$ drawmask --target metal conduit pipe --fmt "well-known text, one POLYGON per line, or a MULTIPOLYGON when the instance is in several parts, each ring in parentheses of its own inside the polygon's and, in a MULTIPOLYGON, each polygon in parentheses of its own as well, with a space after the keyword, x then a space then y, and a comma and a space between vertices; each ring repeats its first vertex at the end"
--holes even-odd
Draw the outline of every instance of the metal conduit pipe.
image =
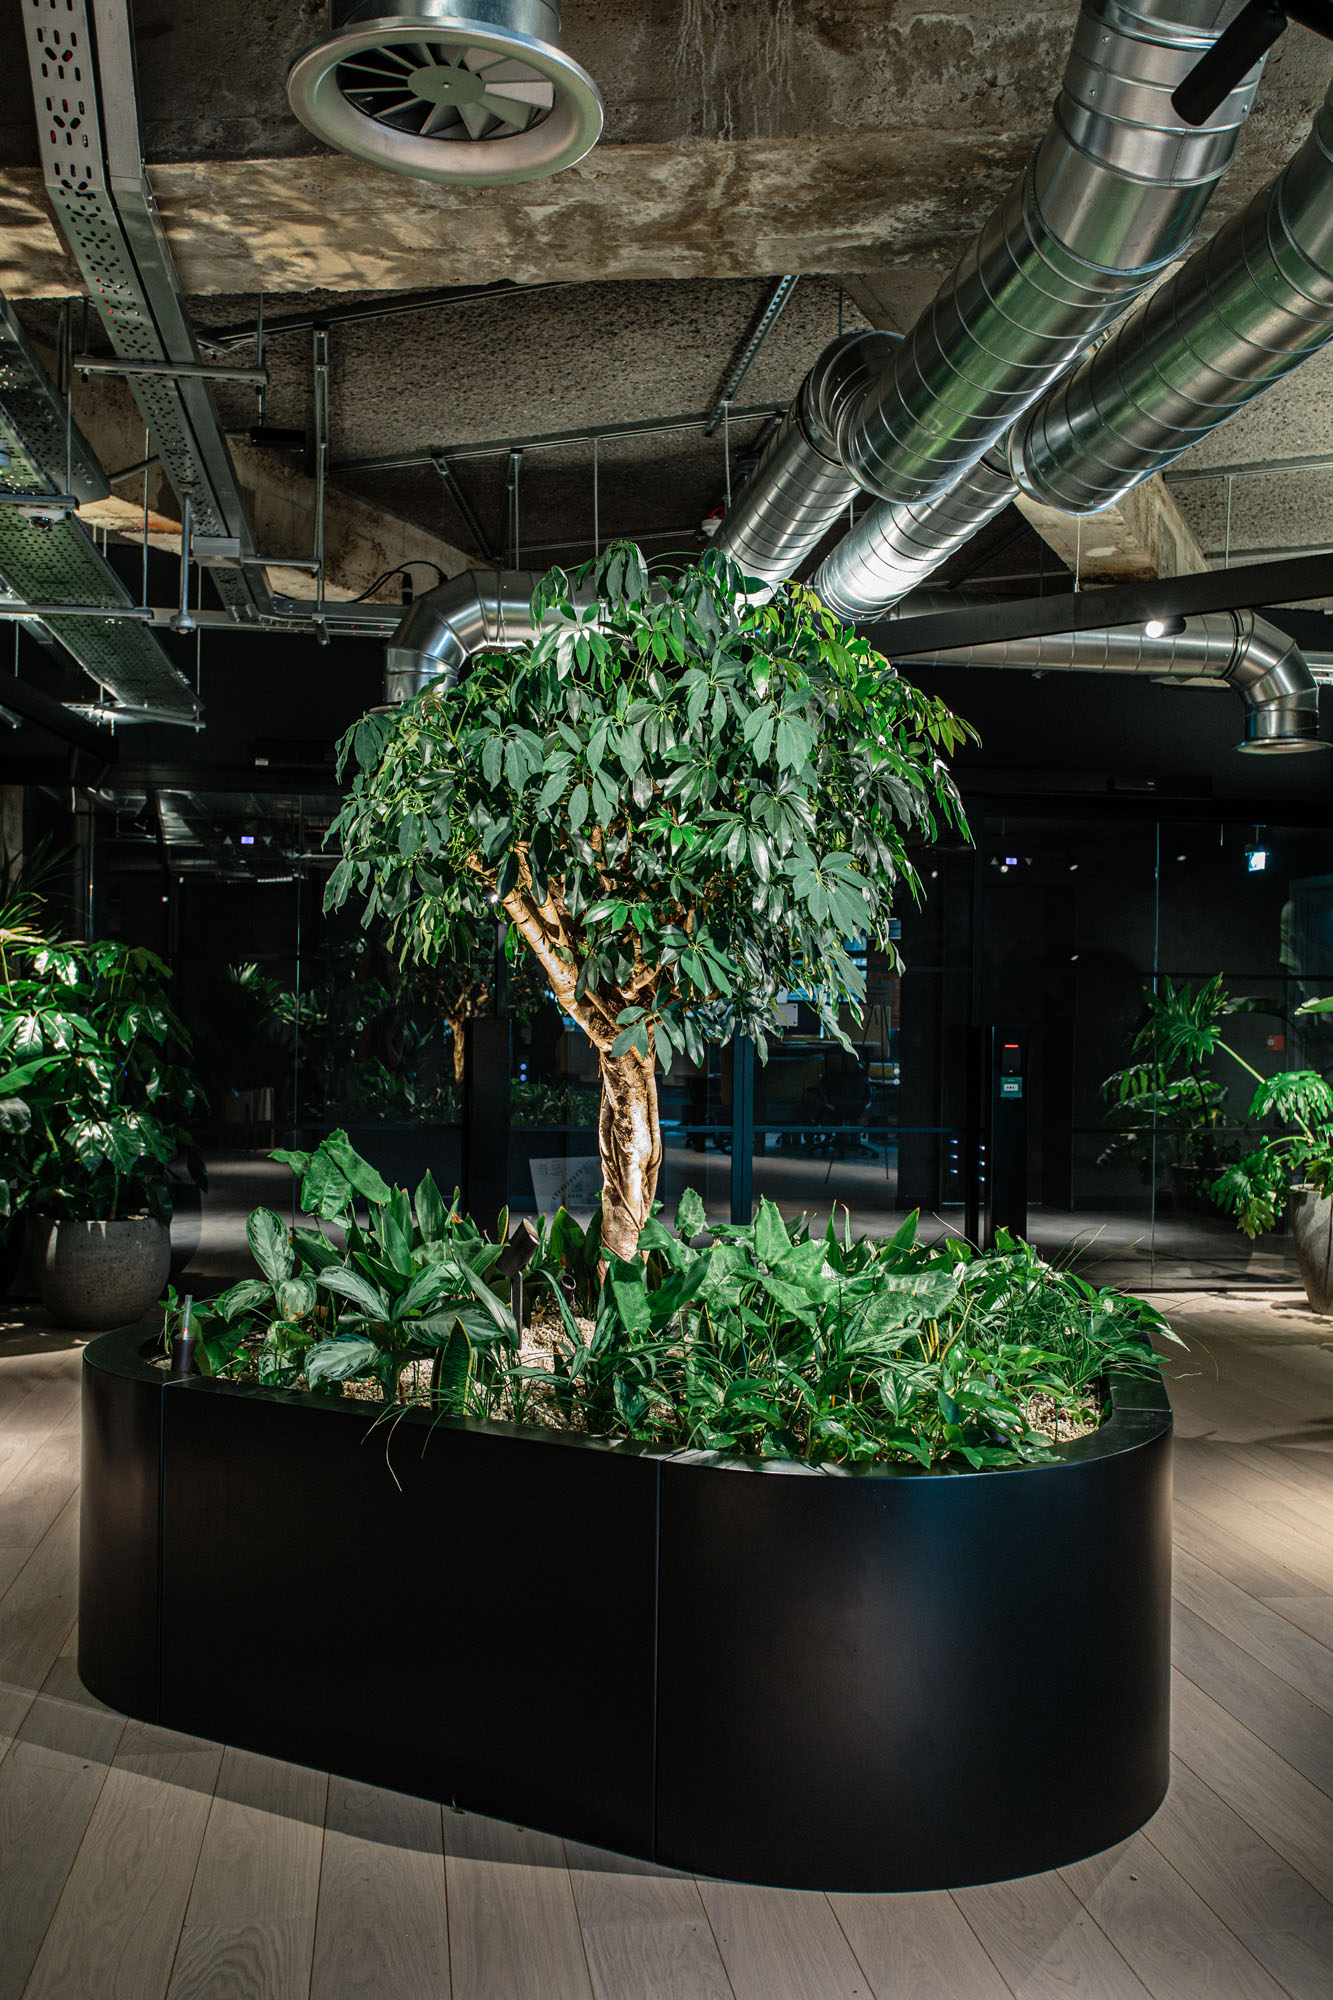
POLYGON ((853 623, 882 615, 909 591, 918 590, 925 580, 1013 498, 1016 488, 1001 455, 989 453, 941 497, 926 503, 876 503, 822 561, 812 585, 831 612, 853 623))
MULTIPOLYGON (((1169 106, 1171 92, 1237 9, 1237 0, 1085 0, 1051 127, 1031 161, 905 341, 870 347, 849 336, 827 348, 802 386, 788 418, 723 523, 717 543, 748 572, 772 583, 792 574, 831 526, 858 486, 902 506, 927 507, 965 477, 1030 405, 1190 242, 1215 183, 1230 163, 1260 75, 1257 67, 1202 128, 1187 128, 1169 106), (823 424, 811 421, 813 406, 826 413, 823 424)), ((927 547, 923 520, 909 517, 879 523, 888 546, 927 547)), ((950 530, 965 539, 959 515, 950 530)))
MULTIPOLYGON (((569 622, 562 613, 551 609, 535 629, 529 603, 542 574, 538 571, 465 571, 415 598, 386 645, 385 702, 392 705, 411 699, 433 681, 442 678, 447 688, 455 686, 470 655, 483 648, 514 649, 532 639, 536 629, 555 629, 569 622)), ((574 595, 575 609, 583 609, 596 600, 591 589, 574 595)))
POLYGON ((823 562, 814 585, 832 609, 850 619, 864 619, 888 608, 937 568, 1021 488, 1046 505, 1080 515, 1108 506, 1247 406, 1333 340, 1333 89, 1332 85, 1307 140, 1284 171, 1118 328, 1090 360, 1055 386, 1013 429, 1005 456, 993 452, 939 500, 923 504, 884 503, 872 509, 823 562))
MULTIPOLYGON (((1183 633, 1151 638, 1139 627, 1118 627, 1002 642, 904 658, 901 664, 1138 674, 1160 681, 1231 685, 1240 695, 1246 711, 1242 751, 1273 754, 1329 748, 1319 737, 1319 687, 1297 644, 1287 634, 1252 611, 1210 613, 1187 620, 1183 633)), ((959 600, 944 593, 919 593, 896 609, 896 616, 954 607, 959 600)), ((893 622, 891 618, 869 634, 893 658, 893 622)))
POLYGON ((1084 0, 1051 126, 1026 169, 968 249, 954 274, 868 389, 845 414, 838 437, 841 460, 862 486, 891 502, 925 503, 953 486, 1164 268, 1186 250, 1219 177, 1229 165, 1259 80, 1258 64, 1202 127, 1186 127, 1171 107, 1171 93, 1237 10, 1236 0, 1084 0))
POLYGON ((746 575, 771 583, 787 579, 835 523, 859 488, 838 457, 837 427, 847 400, 863 392, 882 356, 892 350, 902 337, 885 331, 864 331, 842 336, 826 348, 807 375, 744 488, 726 515, 714 544, 739 565, 746 575))
POLYGON ((1097 511, 1164 467, 1300 366, 1333 339, 1333 84, 1306 140, 1281 174, 1123 324, 1093 357, 1057 386, 1015 429, 1009 447, 1010 468, 1023 489, 1046 504, 1074 514, 1097 511))

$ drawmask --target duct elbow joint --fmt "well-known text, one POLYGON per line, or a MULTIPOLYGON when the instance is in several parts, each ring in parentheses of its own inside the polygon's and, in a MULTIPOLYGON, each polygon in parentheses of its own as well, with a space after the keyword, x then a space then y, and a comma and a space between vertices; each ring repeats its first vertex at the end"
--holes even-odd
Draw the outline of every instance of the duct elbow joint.
POLYGON ((1297 643, 1266 620, 1249 613, 1236 614, 1237 644, 1227 679, 1237 688, 1245 705, 1245 735, 1239 748, 1246 753, 1275 754, 1321 750, 1331 747, 1320 737, 1319 688, 1297 643))

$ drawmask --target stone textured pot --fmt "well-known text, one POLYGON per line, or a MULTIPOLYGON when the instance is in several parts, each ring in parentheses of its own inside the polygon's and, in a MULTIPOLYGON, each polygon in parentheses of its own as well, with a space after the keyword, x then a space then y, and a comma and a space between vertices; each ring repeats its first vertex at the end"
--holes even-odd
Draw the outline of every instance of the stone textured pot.
POLYGON ((110 1221, 55 1221, 41 1217, 34 1226, 34 1262, 39 1298, 57 1325, 77 1331, 98 1331, 123 1326, 143 1317, 165 1291, 170 1265, 170 1239, 167 1225, 153 1218, 110 1221))
POLYGON ((1314 1188, 1298 1186, 1292 1189, 1291 1208, 1294 1238, 1300 1272, 1309 1302, 1314 1311, 1321 1314, 1333 1314, 1333 1196, 1321 1196, 1314 1188))

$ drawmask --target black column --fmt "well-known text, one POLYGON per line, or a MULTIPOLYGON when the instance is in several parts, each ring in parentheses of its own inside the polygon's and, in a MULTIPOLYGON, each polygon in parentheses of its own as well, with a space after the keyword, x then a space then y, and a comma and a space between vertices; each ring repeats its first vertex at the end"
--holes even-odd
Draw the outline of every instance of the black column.
POLYGON ((988 1135, 982 1228, 982 1248, 992 1248, 999 1228, 1018 1236, 1026 1235, 1028 1202, 1027 1035, 1025 1030, 992 1026, 985 1031, 988 1096, 988 1135))
POLYGON ((497 925, 491 1013, 467 1022, 464 1029, 460 1193, 463 1210, 484 1230, 494 1230, 500 1211, 508 1205, 510 1131, 511 1027, 507 1004, 507 964, 504 954, 505 926, 497 925))
POLYGON ((738 1034, 732 1044, 731 1215, 734 1224, 745 1224, 751 1220, 753 1189, 755 1052, 753 1040, 738 1034))

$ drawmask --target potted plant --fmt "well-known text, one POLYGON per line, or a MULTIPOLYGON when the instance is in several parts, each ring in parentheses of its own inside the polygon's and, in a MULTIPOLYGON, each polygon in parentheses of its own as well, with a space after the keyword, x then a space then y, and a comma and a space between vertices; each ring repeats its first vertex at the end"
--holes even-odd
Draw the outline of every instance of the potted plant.
MULTIPOLYGON (((1211 1191, 1218 1204, 1235 1216, 1238 1227, 1250 1238, 1278 1227, 1289 1202, 1298 1264, 1309 1303, 1318 1314, 1333 1314, 1333 1087, 1315 1070, 1286 1071, 1265 1079, 1219 1036, 1216 1043, 1258 1081, 1249 1116, 1257 1121, 1274 1116, 1286 1130, 1262 1137, 1258 1145, 1214 1180, 1211 1191)), ((1333 1012, 1333 995, 1310 1000, 1295 1009, 1298 1017, 1333 1012)))
POLYGON ((568 620, 512 654, 479 653, 458 690, 430 689, 395 713, 367 715, 345 739, 341 764, 359 767, 330 835, 343 847, 325 899, 335 909, 357 890, 409 957, 471 959, 479 929, 499 911, 509 922, 509 951, 534 955, 558 1004, 586 1033, 599 1054, 603 1242, 611 1255, 630 1258, 652 1209, 661 1157, 656 1074, 659 1055, 702 1057, 707 1042, 746 1032, 764 1049, 789 989, 806 992, 827 1032, 841 1040, 864 1003, 864 978, 848 949, 856 941, 892 957, 889 912, 894 890, 919 893, 907 838, 964 822, 944 756, 972 733, 938 700, 919 693, 865 640, 837 625, 810 591, 784 588, 764 607, 750 603, 741 572, 711 551, 699 565, 651 579, 638 549, 620 544, 570 578, 554 569, 537 589, 533 617, 558 606, 568 620), (577 617, 576 587, 592 581, 599 601, 577 617))
POLYGON ((189 1038, 168 1002, 169 968, 153 952, 115 942, 55 944, 35 934, 2 955, 0 997, 0 1098, 6 1099, 1 1176, 11 1204, 27 1210, 32 1226, 32 1250, 39 1296, 57 1323, 85 1331, 135 1320, 160 1293, 169 1269, 172 1191, 168 1165, 184 1154, 193 1179, 202 1185, 206 1173, 183 1125, 199 1094, 188 1066, 189 1038))
POLYGON ((1228 997, 1219 974, 1195 990, 1190 984, 1175 985, 1168 975, 1148 997, 1148 1015, 1133 1038, 1135 1060, 1106 1079, 1100 1087, 1113 1137, 1098 1158, 1099 1167, 1128 1159, 1154 1187, 1162 1206, 1208 1211, 1210 1186, 1225 1162, 1225 1134, 1229 1123, 1227 1087, 1212 1073, 1212 1060, 1221 1047, 1211 1036, 1210 1028, 1228 1014, 1256 1011, 1262 1003, 1228 997))
POLYGON ((705 1232, 701 1198, 688 1190, 672 1225, 650 1216, 628 1260, 567 1217, 488 1238, 425 1178, 414 1196, 387 1186, 338 1131, 310 1154, 279 1153, 300 1175, 301 1227, 261 1208, 247 1226, 258 1270, 194 1315, 195 1374, 174 1373, 141 1328, 106 1335, 87 1349, 79 1671, 99 1697, 148 1719, 707 1872, 808 1887, 928 1888, 1031 1871, 1119 1840, 1160 1801, 1168 1760, 1170 1414, 1144 1332, 1164 1329, 1152 1309, 1051 1267, 1011 1238, 983 1256, 959 1241, 921 1242, 912 1217, 889 1242, 789 1227, 768 1201, 750 1224, 705 1232), (1035 1733, 1073 1733, 1092 1713, 1097 1722, 1082 1751, 1025 1787, 1035 1733), (551 1727, 513 1730, 540 1657, 559 1661, 551 1727), (307 1524, 299 1548, 271 1529, 297 1483, 307 1524), (1027 1627, 1041 1631, 1042 1673, 1014 1675, 1014 1646, 1027 1627), (380 1675, 391 1660, 395 1700, 349 1699, 380 1675), (442 1587, 419 1588, 425 1547, 442 1587))
POLYGON ((359 891, 408 956, 434 957, 502 917, 599 1053, 603 1202, 586 1232, 567 1216, 489 1239, 424 1177, 414 1197, 389 1185, 335 1132, 313 1151, 288 1153, 309 1227, 260 1210, 249 1224, 258 1270, 195 1320, 200 1373, 173 1372, 131 1331, 106 1336, 85 1354, 86 1457, 79 1670, 100 1697, 158 1721, 709 1873, 823 1889, 935 1888, 1058 1865, 1125 1836, 1159 1804, 1168 1774, 1170 1409, 1145 1334, 1165 1330, 1151 1309, 1049 1268, 1024 1244, 922 1243, 911 1221, 888 1243, 789 1226, 768 1201, 749 1223, 706 1230, 701 1196, 687 1190, 671 1225, 657 1213, 656 1057, 743 1030, 763 1044, 783 993, 798 986, 841 1039, 863 996, 852 944, 888 950, 891 890, 917 886, 906 839, 962 817, 942 756, 965 728, 796 588, 758 608, 720 557, 650 582, 638 551, 621 546, 595 565, 599 609, 576 621, 570 580, 554 571, 535 596, 571 621, 507 657, 482 653, 465 682, 358 724, 330 905, 359 891), (518 1729, 540 1660, 557 1662, 544 1727, 518 1729), (1036 1739, 1083 1744, 1030 1782, 1036 1739), (300 1556, 271 1526, 302 1493, 300 1556), (1013 1672, 1038 1631, 1041 1672, 1013 1672), (424 1549, 441 1587, 421 1588, 424 1549))

